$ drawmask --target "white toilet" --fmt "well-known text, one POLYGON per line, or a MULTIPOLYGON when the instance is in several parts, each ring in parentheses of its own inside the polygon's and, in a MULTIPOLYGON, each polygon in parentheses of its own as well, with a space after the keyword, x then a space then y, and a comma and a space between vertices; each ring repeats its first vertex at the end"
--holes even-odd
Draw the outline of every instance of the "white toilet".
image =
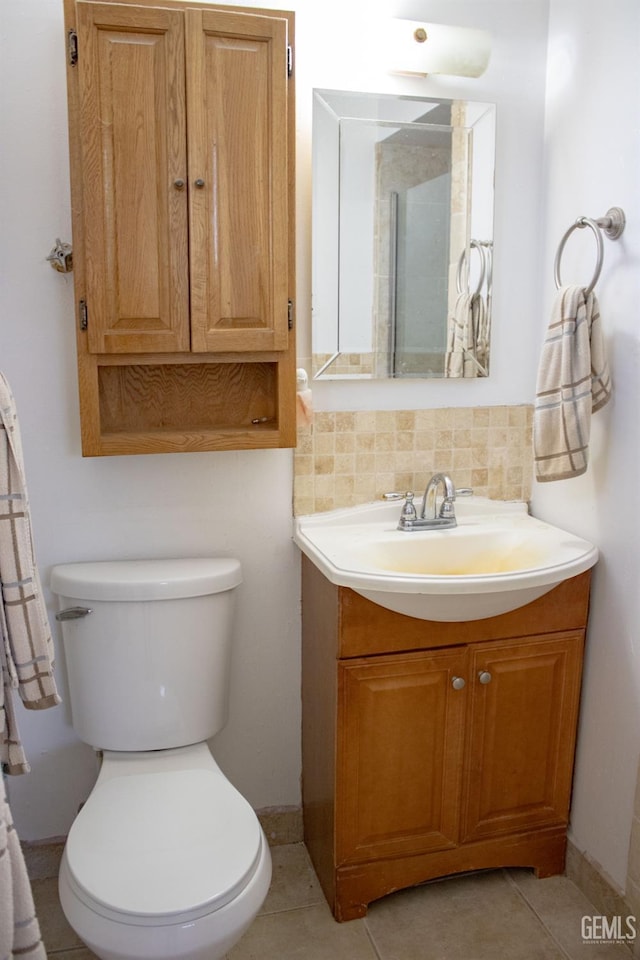
POLYGON ((79 563, 55 566, 50 587, 59 599, 73 725, 80 738, 104 753, 97 783, 69 831, 59 877, 60 900, 68 920, 83 941, 103 960, 218 960, 241 938, 261 907, 272 877, 269 848, 254 811, 220 771, 205 742, 225 726, 234 590, 242 581, 239 561, 221 558, 79 563))

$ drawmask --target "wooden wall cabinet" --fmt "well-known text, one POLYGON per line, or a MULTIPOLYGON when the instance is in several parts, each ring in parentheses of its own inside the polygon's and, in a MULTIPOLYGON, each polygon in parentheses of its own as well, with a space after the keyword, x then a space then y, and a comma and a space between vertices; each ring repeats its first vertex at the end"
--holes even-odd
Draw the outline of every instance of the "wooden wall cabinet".
POLYGON ((422 621, 385 610, 349 590, 332 584, 303 556, 303 793, 305 842, 336 920, 348 920, 365 915, 369 902, 395 890, 456 872, 503 866, 532 866, 540 877, 563 871, 579 701, 583 645, 588 611, 589 572, 570 580, 521 610, 485 620, 459 624, 422 621))
POLYGON ((293 13, 154 0, 111 2, 65 0, 76 300, 78 304, 78 348, 83 454, 90 455, 295 446, 295 348, 291 317, 295 283, 293 131, 293 79, 290 73, 293 13))

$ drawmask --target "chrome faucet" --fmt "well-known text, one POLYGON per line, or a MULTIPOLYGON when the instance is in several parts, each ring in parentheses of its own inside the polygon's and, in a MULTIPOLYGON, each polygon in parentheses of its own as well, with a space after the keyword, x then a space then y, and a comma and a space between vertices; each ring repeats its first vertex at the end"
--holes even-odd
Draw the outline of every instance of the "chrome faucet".
POLYGON ((409 532, 416 530, 452 528, 458 524, 455 515, 454 503, 457 496, 470 496, 473 491, 469 488, 456 489, 451 477, 445 473, 435 473, 427 483, 422 501, 421 511, 419 517, 413 502, 414 494, 408 491, 405 497, 405 503, 401 513, 398 529, 409 532), (437 493, 441 485, 443 490, 443 498, 439 511, 437 507, 437 493))

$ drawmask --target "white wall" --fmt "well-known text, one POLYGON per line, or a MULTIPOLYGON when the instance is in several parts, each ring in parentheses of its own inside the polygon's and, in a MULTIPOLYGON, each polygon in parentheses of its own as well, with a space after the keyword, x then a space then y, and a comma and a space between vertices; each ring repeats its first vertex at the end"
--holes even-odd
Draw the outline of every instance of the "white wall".
MULTIPOLYGON (((2 195, 0 365, 13 386, 19 408, 39 563, 44 581, 56 562, 129 556, 236 554, 244 564, 245 582, 240 592, 229 726, 216 740, 216 754, 228 775, 256 807, 299 803, 299 604, 298 559, 290 540, 292 459, 290 451, 188 454, 88 459, 80 456, 72 283, 44 262, 56 236, 70 240, 63 21, 61 0, 25 0, 2 6, 3 53, 0 59, 3 144, 0 190, 2 195)), ((538 264, 547 0, 318 0, 296 0, 298 37, 296 67, 298 108, 298 311, 300 355, 310 357, 310 247, 311 89, 321 87, 464 97, 498 103, 498 152, 495 245, 495 334, 491 379, 480 383, 318 384, 314 396, 318 409, 377 407, 395 408, 530 401, 535 377, 530 358, 538 337, 538 264), (374 40, 367 37, 364 26, 384 27, 384 16, 393 15, 489 28, 494 36, 490 68, 481 80, 390 78, 383 72, 374 40)), ((21 729, 33 770, 29 776, 11 779, 11 803, 20 834, 26 840, 65 834, 96 774, 91 751, 76 740, 65 705, 39 714, 18 709, 21 729)), ((59 655, 58 678, 64 695, 64 666, 59 655)))
MULTIPOLYGON (((2 305, 0 315, 0 364, 13 388, 19 410, 39 564, 45 583, 53 563, 87 559, 220 554, 241 558, 245 583, 240 587, 228 728, 216 739, 216 755, 234 783, 256 807, 299 803, 299 621, 298 558, 290 539, 292 451, 251 451, 84 459, 80 456, 72 280, 54 272, 44 260, 57 236, 70 240, 64 48, 62 0, 23 0, 19 4, 3 5, 2 108, 2 305)), ((93 755, 71 731, 67 706, 32 714, 17 706, 20 725, 33 773, 10 780, 11 805, 23 840, 64 835, 95 777, 93 755)), ((64 666, 60 654, 56 676, 65 694, 64 666)))
MULTIPOLYGON (((640 508, 640 211, 640 7, 637 0, 613 0, 605 6, 597 0, 551 0, 546 133, 546 242, 542 274, 546 316, 539 318, 542 337, 554 294, 553 265, 557 245, 564 232, 578 216, 600 217, 613 205, 624 207, 629 222, 619 241, 604 240, 604 266, 597 289, 614 385, 613 400, 593 418, 590 470, 583 477, 534 487, 533 512, 595 542, 602 552, 594 577, 571 825, 572 841, 603 867, 620 889, 624 888, 640 738, 640 550, 638 544, 640 508)), ((588 230, 573 233, 562 259, 562 282, 589 282, 595 260, 595 241, 588 230)))

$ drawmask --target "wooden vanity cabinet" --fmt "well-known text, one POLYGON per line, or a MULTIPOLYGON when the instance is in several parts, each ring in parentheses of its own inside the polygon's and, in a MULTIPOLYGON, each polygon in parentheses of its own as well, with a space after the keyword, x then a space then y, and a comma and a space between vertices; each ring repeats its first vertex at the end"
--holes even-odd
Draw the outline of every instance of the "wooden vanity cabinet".
POLYGON ((303 557, 303 793, 305 841, 328 900, 338 921, 363 916, 371 901, 397 889, 457 872, 503 866, 532 866, 540 877, 563 872, 589 590, 589 573, 582 574, 518 611, 470 623, 438 623, 414 619, 383 609, 350 590, 330 584, 310 561, 303 557))
POLYGON ((89 455, 292 446, 295 442, 294 246, 293 79, 290 73, 293 13, 161 0, 64 0, 68 48, 68 78, 77 334, 83 453, 89 455))

